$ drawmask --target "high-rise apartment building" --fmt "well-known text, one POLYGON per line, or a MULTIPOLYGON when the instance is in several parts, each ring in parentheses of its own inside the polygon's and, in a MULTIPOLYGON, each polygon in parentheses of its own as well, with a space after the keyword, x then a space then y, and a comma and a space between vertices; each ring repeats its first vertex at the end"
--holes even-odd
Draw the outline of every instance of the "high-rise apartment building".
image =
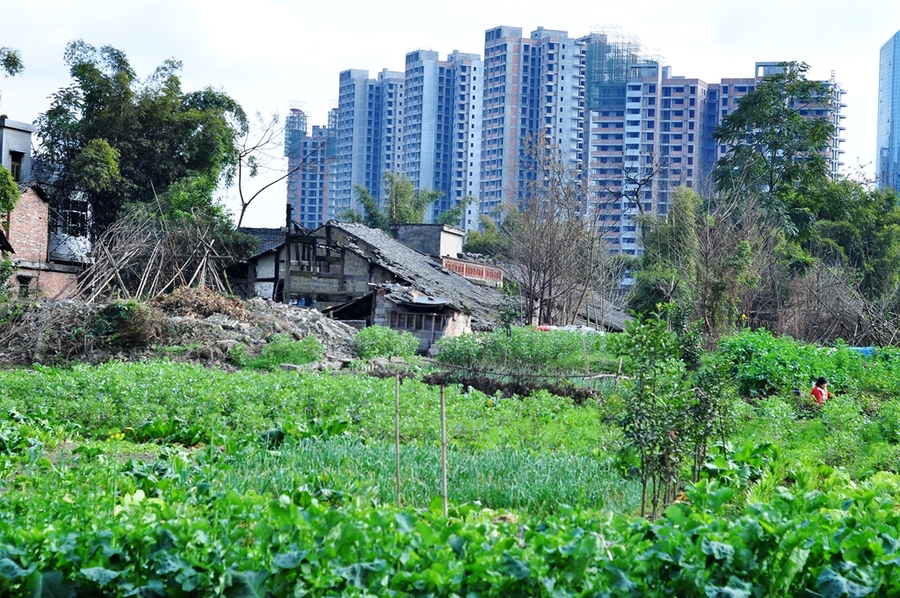
MULTIPOLYGON (((527 193, 529 175, 527 153, 529 144, 544 143, 558 150, 564 162, 572 167, 584 163, 585 94, 584 47, 564 31, 548 30, 540 27, 524 39, 521 28, 503 26, 488 30, 485 35, 484 76, 482 127, 480 209, 483 214, 493 215, 503 203, 527 193)), ((472 143, 470 147, 477 156, 477 148, 472 143)))
POLYGON ((332 110, 329 127, 314 125, 311 134, 308 134, 307 117, 301 110, 295 108, 290 110, 285 123, 285 155, 288 159, 287 201, 292 207, 292 219, 308 229, 316 228, 328 220, 335 217, 333 197, 334 193, 335 141, 335 130, 333 126, 336 119, 336 110, 332 110))
POLYGON ((876 171, 877 183, 879 187, 900 190, 900 30, 881 47, 880 54, 878 93, 876 171))
MULTIPOLYGON (((525 37, 521 28, 504 26, 486 30, 484 57, 455 51, 442 60, 435 51, 417 50, 407 54, 403 73, 383 70, 376 80, 368 79, 368 71, 349 70, 341 72, 331 199, 332 215, 355 206, 354 185, 363 185, 381 202, 384 198, 383 176, 388 171, 407 176, 417 188, 439 189, 444 195, 426 218, 431 220, 469 194, 477 198, 463 221, 464 228, 477 227, 479 215, 501 218, 501 205, 526 198, 537 181, 528 149, 536 143, 557 151, 564 165, 589 177, 584 212, 594 219, 614 252, 639 256, 638 216, 666 214, 678 186, 694 187, 702 193, 713 193, 712 174, 717 160, 729 149, 713 142, 713 131, 764 78, 783 69, 780 63, 757 63, 754 76, 722 79, 714 83, 672 74, 660 58, 646 54, 635 39, 602 31, 575 39, 566 32, 539 27, 525 37)), ((833 76, 823 83, 827 99, 799 109, 804 116, 831 118, 836 132, 825 151, 833 177, 840 172, 843 93, 833 76)), ((897 132, 882 131, 881 122, 900 123, 887 108, 900 102, 900 91, 879 104, 879 172, 898 162, 897 132)), ((898 88, 900 77, 894 75, 898 49, 897 36, 882 49, 882 91, 898 88)))
MULTIPOLYGON (((443 194, 428 214, 427 220, 433 220, 441 213, 454 207, 467 196, 478 194, 480 177, 478 149, 481 145, 482 84, 479 80, 483 73, 483 65, 479 55, 453 51, 444 62, 439 60, 437 51, 416 50, 407 54, 404 87, 405 100, 403 113, 400 149, 400 168, 394 172, 405 175, 419 189, 435 189, 443 194)), ((477 205, 469 208, 471 219, 465 218, 462 225, 467 229, 477 224, 477 205)))
MULTIPOLYGON (((581 39, 586 44, 588 61, 587 78, 589 116, 589 171, 593 212, 611 251, 631 255, 641 255, 640 240, 637 236, 637 218, 641 215, 665 216, 671 204, 673 192, 680 186, 696 188, 702 193, 713 193, 711 176, 717 160, 729 149, 716 144, 712 136, 715 129, 746 94, 754 90, 764 76, 778 72, 783 68, 779 63, 757 63, 755 77, 722 79, 716 84, 674 75, 655 58, 644 56, 635 42, 598 33, 581 39)), ((832 79, 823 83, 829 102, 802 107, 799 111, 802 116, 830 118, 835 124, 835 133, 825 152, 833 178, 840 172, 843 95, 845 91, 832 79)))
POLYGON ((338 215, 345 210, 357 208, 354 186, 360 185, 366 188, 378 201, 384 196, 384 173, 393 170, 399 165, 399 130, 403 104, 404 73, 389 71, 385 69, 379 73, 377 79, 369 79, 367 70, 350 69, 340 73, 339 97, 337 121, 335 178, 335 211, 338 215))

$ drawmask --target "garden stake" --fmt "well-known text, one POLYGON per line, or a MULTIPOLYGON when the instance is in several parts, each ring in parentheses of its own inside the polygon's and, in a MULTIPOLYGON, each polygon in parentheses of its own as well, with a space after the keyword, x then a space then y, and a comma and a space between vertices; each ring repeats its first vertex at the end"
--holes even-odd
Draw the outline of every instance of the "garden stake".
POLYGON ((394 420, 395 426, 395 453, 396 475, 397 507, 401 506, 401 486, 400 463, 400 437, 399 414, 400 377, 399 372, 395 376, 395 416, 394 420))
POLYGON ((442 480, 441 484, 442 491, 443 513, 444 517, 448 517, 448 503, 447 480, 447 461, 446 450, 447 446, 446 429, 445 394, 445 388, 442 384, 440 388, 440 403, 441 437, 441 460, 442 480))

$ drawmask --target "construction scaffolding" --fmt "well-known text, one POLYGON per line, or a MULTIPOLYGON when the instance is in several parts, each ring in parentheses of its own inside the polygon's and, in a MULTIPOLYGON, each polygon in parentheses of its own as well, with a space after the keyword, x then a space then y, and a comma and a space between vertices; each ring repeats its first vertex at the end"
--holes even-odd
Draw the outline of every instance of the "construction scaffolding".
POLYGON ((650 60, 641 54, 641 45, 636 37, 623 35, 614 29, 592 33, 583 39, 586 45, 586 76, 587 106, 590 111, 624 110, 626 102, 626 90, 630 66, 650 60))
POLYGON ((291 108, 285 120, 284 136, 285 144, 284 155, 289 157, 298 155, 300 149, 300 142, 307 134, 307 118, 304 112, 297 108, 291 108))

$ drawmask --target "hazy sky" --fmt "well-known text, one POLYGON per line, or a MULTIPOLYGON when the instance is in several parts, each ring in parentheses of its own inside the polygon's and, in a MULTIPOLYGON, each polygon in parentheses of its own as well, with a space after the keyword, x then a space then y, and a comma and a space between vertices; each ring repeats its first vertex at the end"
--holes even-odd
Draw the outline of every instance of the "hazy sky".
MULTIPOLYGON (((454 50, 483 54, 484 30, 501 25, 521 27, 525 35, 538 27, 566 30, 572 37, 611 27, 640 40, 645 48, 662 57, 674 74, 716 81, 724 77, 751 77, 757 61, 799 60, 810 64, 812 78, 829 79, 833 70, 836 79, 846 90, 845 172, 856 173, 858 162, 874 173, 879 48, 900 28, 900 0, 757 0, 750 2, 703 0, 559 0, 552 2, 497 0, 332 0, 256 0, 252 3, 223 0, 30 0, 26 2, 5 2, 0 12, 0 44, 20 51, 26 70, 15 78, 0 78, 0 112, 15 120, 30 122, 49 107, 48 95, 71 82, 62 58, 66 43, 79 38, 94 46, 112 45, 124 52, 142 80, 168 57, 183 61, 182 86, 188 91, 211 86, 232 95, 248 113, 283 114, 292 106, 303 108, 312 124, 325 124, 328 109, 336 104, 339 71, 351 68, 368 69, 371 77, 384 68, 403 71, 405 53, 417 49, 437 50, 442 58, 454 50)), ((279 185, 250 208, 244 223, 253 226, 278 226, 284 218, 284 185, 279 185)))

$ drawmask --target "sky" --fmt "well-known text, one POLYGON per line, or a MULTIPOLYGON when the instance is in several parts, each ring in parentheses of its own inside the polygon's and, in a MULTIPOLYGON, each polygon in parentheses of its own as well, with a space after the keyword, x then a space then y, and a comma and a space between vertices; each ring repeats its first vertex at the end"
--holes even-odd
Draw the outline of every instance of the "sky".
MULTIPOLYGON (((305 110, 309 124, 325 125, 328 110, 337 105, 338 75, 343 69, 366 69, 372 78, 384 68, 402 72, 406 53, 418 49, 436 50, 442 58, 454 50, 483 54, 485 30, 502 25, 521 27, 525 36, 538 27, 567 31, 573 38, 609 29, 638 39, 647 52, 661 57, 673 74, 715 82, 724 77, 753 77, 755 62, 796 60, 810 64, 809 78, 834 79, 845 89, 844 173, 855 178, 874 174, 879 50, 900 28, 900 0, 757 0, 748 3, 731 0, 557 0, 553 2, 498 0, 256 0, 252 2, 219 0, 31 0, 7 3, 0 11, 0 46, 19 50, 26 69, 17 77, 0 78, 0 112, 17 121, 32 122, 49 107, 49 96, 72 82, 62 57, 67 42, 80 39, 96 47, 110 45, 124 52, 140 78, 146 78, 169 57, 182 62, 181 79, 184 92, 211 87, 231 95, 250 114, 285 115, 292 106, 305 110)), ((244 226, 276 226, 284 224, 285 184, 279 183, 255 200, 245 216, 244 226)), ((234 212, 240 207, 233 189, 225 192, 225 205, 234 212)))

